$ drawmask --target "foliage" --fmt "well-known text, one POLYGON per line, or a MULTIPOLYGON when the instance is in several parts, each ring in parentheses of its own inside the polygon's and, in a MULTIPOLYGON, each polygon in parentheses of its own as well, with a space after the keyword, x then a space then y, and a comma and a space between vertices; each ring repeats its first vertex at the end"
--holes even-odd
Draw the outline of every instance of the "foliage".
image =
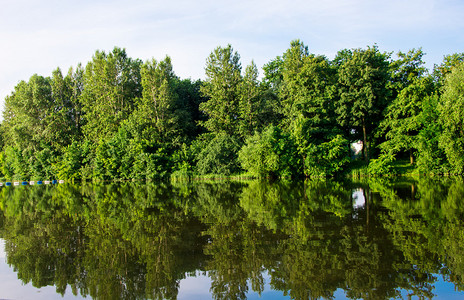
POLYGON ((338 69, 338 73, 339 93, 340 97, 336 107, 337 119, 344 132, 348 132, 354 129, 362 137, 364 148, 364 156, 367 163, 369 160, 370 148, 371 148, 375 131, 384 109, 388 106, 388 93, 387 84, 389 77, 389 54, 380 52, 377 46, 373 46, 366 49, 355 49, 347 55, 340 59, 341 63, 338 69))
POLYGON ((232 46, 229 45, 224 48, 220 47, 216 48, 210 55, 207 60, 205 69, 207 80, 201 85, 201 91, 208 100, 200 104, 200 109, 208 115, 208 119, 201 124, 211 132, 226 133, 230 135, 236 135, 237 121, 239 106, 239 87, 241 80, 241 67, 239 54, 233 50, 232 46))
POLYGON ((198 153, 196 158, 197 164, 197 171, 201 174, 208 174, 229 175, 239 171, 239 166, 237 160, 237 154, 240 147, 240 143, 238 139, 225 133, 220 133, 214 136, 204 136, 205 138, 200 144, 201 149, 198 153))
POLYGON ((395 156, 390 152, 389 152, 381 154, 377 159, 372 159, 369 164, 368 169, 369 174, 376 175, 380 175, 391 174, 393 170, 392 163, 395 159, 395 156))
POLYGON ((348 141, 340 134, 335 136, 327 142, 323 142, 319 145, 311 144, 308 147, 305 154, 305 174, 311 176, 332 176, 340 174, 345 170, 350 161, 349 154, 349 150, 347 147, 348 141))
POLYGON ((464 64, 459 64, 448 76, 444 86, 444 90, 439 107, 443 131, 440 140, 440 145, 444 150, 451 167, 452 172, 456 174, 464 174, 464 108, 464 64))
POLYGON ((116 47, 108 54, 103 51, 97 51, 90 62, 86 65, 84 76, 84 88, 80 98, 84 114, 85 124, 82 128, 87 139, 96 142, 100 137, 106 138, 117 132, 119 125, 133 112, 135 99, 141 96, 141 80, 140 69, 142 64, 140 60, 134 60, 128 57, 125 50, 116 47))
POLYGON ((421 115, 423 110, 423 102, 433 94, 435 87, 431 77, 426 75, 426 70, 423 66, 422 56, 424 55, 421 49, 417 51, 413 49, 406 54, 398 52, 399 59, 392 62, 391 67, 393 72, 391 85, 396 96, 385 111, 385 116, 380 125, 385 135, 386 141, 381 144, 380 147, 384 156, 393 156, 400 152, 404 151, 408 153, 410 159, 410 163, 414 164, 414 154, 419 146, 419 132, 428 124, 422 123, 423 119, 421 115))
POLYGON ((291 48, 287 50, 283 57, 283 61, 282 74, 283 80, 279 94, 282 100, 282 107, 284 115, 283 126, 285 129, 289 128, 294 120, 301 116, 306 119, 307 134, 306 138, 311 142, 322 140, 334 127, 334 100, 336 92, 335 88, 336 76, 335 70, 330 65, 328 59, 323 56, 310 55, 306 46, 301 42, 297 40, 291 43, 291 48))
POLYGON ((464 61, 464 53, 455 53, 453 54, 445 55, 441 64, 439 65, 435 65, 433 71, 433 75, 435 81, 438 85, 440 89, 444 84, 446 80, 447 75, 451 73, 454 68, 458 65, 463 63, 464 61))
POLYGON ((246 67, 245 73, 239 85, 238 115, 239 119, 238 130, 241 136, 246 138, 252 134, 256 130, 260 130, 265 121, 260 118, 265 108, 263 105, 263 92, 258 79, 258 69, 253 61, 249 66, 246 67))
POLYGON ((254 135, 247 139, 246 144, 239 150, 238 157, 242 168, 254 176, 259 177, 285 177, 298 174, 298 167, 299 165, 297 156, 295 146, 290 136, 286 135, 277 127, 271 125, 261 133, 256 132, 254 135))
POLYGON ((205 61, 205 80, 182 79, 176 76, 169 55, 162 60, 150 59, 145 62, 128 56, 125 49, 115 47, 111 52, 97 51, 85 66, 79 64, 65 75, 58 68, 48 77, 35 74, 27 80, 20 81, 6 98, 0 130, 0 174, 6 179, 25 180, 53 178, 79 180, 148 179, 176 176, 191 176, 212 174, 229 175, 245 171, 256 177, 336 176, 357 164, 349 161, 348 151, 351 143, 362 140, 365 163, 361 172, 375 175, 395 173, 395 163, 409 157, 411 165, 422 173, 442 174, 447 173, 460 174, 464 172, 461 105, 464 92, 462 88, 463 54, 458 53, 445 56, 442 63, 436 66, 430 76, 424 65, 424 52, 420 48, 398 53, 394 59, 375 45, 367 48, 343 49, 331 60, 324 56, 310 53, 310 49, 300 40, 293 40, 286 51, 263 66, 263 77, 254 60, 242 70, 239 54, 230 45, 215 48, 205 61))
MULTIPOLYGON (((73 143, 66 147, 61 157, 61 161, 57 164, 56 169, 56 173, 58 178, 69 179, 73 180, 76 179, 82 179, 81 169, 87 156, 83 152, 84 146, 74 141, 73 143)), ((86 146, 89 147, 88 143, 86 146)))
POLYGON ((437 94, 435 94, 423 99, 422 106, 422 110, 420 116, 420 121, 422 125, 422 128, 418 134, 417 143, 417 167, 421 173, 425 173, 430 172, 436 174, 441 174, 449 172, 449 164, 446 158, 446 155, 443 149, 439 144, 440 138, 443 131, 441 122, 437 122, 440 118, 440 114, 437 109, 439 101, 437 94))
POLYGON ((174 92, 174 82, 176 78, 173 71, 170 58, 166 57, 163 61, 158 62, 154 59, 143 64, 141 70, 142 97, 132 118, 137 127, 134 132, 141 135, 137 136, 138 140, 173 141, 179 133, 178 122, 180 118, 176 113, 177 96, 174 92))

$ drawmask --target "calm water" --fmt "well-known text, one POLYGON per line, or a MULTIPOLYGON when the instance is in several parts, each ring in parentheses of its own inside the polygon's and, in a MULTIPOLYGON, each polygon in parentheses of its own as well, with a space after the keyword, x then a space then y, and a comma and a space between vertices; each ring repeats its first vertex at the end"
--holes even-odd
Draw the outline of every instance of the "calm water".
POLYGON ((295 183, 272 183, 255 181, 236 183, 151 184, 133 183, 0 187, 0 299, 284 299, 457 299, 464 298, 464 223, 464 183, 462 179, 424 179, 394 182, 381 179, 359 182, 310 181, 295 183))

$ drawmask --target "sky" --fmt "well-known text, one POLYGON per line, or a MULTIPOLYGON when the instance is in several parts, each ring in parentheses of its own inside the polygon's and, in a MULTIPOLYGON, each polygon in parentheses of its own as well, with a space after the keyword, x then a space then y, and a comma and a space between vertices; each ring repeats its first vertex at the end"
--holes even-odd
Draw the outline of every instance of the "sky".
POLYGON ((3 100, 21 80, 27 80, 34 74, 49 76, 58 66, 64 73, 79 63, 86 64, 97 50, 109 52, 115 47, 125 48, 128 56, 145 61, 154 58, 161 61, 167 55, 171 57, 175 74, 182 78, 205 79, 204 70, 206 58, 216 47, 230 45, 240 54, 243 70, 253 59, 260 69, 266 63, 285 52, 293 39, 300 39, 307 45, 311 53, 324 55, 331 59, 342 49, 363 48, 377 44, 381 52, 403 52, 421 47, 426 54, 424 59, 429 69, 440 63, 445 55, 464 51, 464 0, 300 0, 236 0, 232 1, 214 0, 153 0, 149 1, 89 0, 0 0, 0 109, 3 109, 3 100))

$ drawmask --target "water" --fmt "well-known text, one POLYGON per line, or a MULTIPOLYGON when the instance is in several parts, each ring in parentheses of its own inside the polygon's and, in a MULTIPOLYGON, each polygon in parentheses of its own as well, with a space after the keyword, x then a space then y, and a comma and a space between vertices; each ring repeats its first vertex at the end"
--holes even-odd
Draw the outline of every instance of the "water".
POLYGON ((361 182, 318 181, 269 183, 260 181, 180 184, 159 184, 129 183, 4 187, 0 188, 0 299, 275 299, 463 299, 464 251, 464 184, 462 179, 438 179, 422 178, 398 182, 379 179, 361 182))

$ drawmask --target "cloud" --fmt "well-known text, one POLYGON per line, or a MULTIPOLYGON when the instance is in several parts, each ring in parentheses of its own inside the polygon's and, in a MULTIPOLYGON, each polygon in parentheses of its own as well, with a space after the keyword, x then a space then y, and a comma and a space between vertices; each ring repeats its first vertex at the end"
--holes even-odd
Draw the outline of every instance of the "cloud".
POLYGON ((307 44, 311 52, 333 57, 337 51, 346 48, 362 47, 378 43, 381 50, 390 51, 406 50, 422 46, 434 61, 438 62, 444 54, 456 52, 464 43, 462 35, 464 12, 464 4, 457 0, 393 0, 389 1, 367 0, 334 0, 330 1, 300 0, 281 1, 247 0, 228 1, 218 0, 204 0, 138 1, 130 3, 126 1, 97 1, 20 0, 3 3, 0 15, 0 99, 11 92, 19 80, 27 80, 34 72, 47 76, 58 66, 65 70, 79 62, 85 63, 90 60, 96 49, 110 51, 115 46, 126 47, 129 55, 144 60, 152 58, 161 59, 166 55, 172 56, 175 72, 182 77, 203 78, 205 59, 215 47, 230 44, 242 55, 242 64, 246 66, 253 58, 259 67, 286 50, 291 40, 299 38, 307 44))

